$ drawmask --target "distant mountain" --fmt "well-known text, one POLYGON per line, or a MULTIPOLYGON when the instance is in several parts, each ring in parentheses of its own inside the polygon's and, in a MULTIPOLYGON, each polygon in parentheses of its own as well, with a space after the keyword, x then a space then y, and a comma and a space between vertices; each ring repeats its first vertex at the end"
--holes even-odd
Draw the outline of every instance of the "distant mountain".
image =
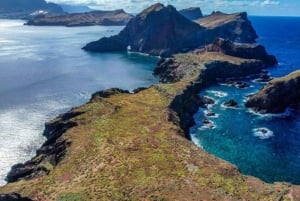
POLYGON ((95 10, 88 7, 89 6, 77 5, 61 4, 59 4, 62 8, 65 11, 63 12, 72 13, 79 13, 88 12, 95 11, 95 10))
POLYGON ((42 10, 51 13, 60 14, 58 13, 63 13, 63 9, 58 5, 54 3, 48 3, 44 0, 1 0, 0 3, 0 18, 27 18, 31 15, 30 14, 39 10, 42 10))
POLYGON ((126 25, 129 20, 133 18, 133 16, 127 13, 124 10, 120 9, 119 10, 107 11, 95 11, 80 13, 71 13, 59 15, 40 15, 29 20, 26 24, 27 25, 44 26, 69 26, 67 27, 76 26, 91 26, 95 25, 114 26, 121 26, 126 25))

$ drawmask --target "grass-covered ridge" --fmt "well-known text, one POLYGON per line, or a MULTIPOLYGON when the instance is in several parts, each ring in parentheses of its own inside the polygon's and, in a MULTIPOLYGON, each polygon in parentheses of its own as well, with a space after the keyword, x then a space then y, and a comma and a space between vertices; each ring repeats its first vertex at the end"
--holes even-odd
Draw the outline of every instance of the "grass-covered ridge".
POLYGON ((47 165, 51 170, 49 174, 29 180, 23 180, 0 187, 0 193, 16 192, 36 200, 60 200, 64 201, 85 200, 126 200, 130 201, 139 200, 165 201, 184 200, 271 200, 299 200, 299 189, 286 184, 278 184, 274 185, 266 184, 257 179, 241 175, 236 167, 207 153, 183 137, 183 130, 170 119, 172 112, 169 107, 173 100, 187 92, 195 80, 191 79, 171 84, 159 84, 134 94, 124 93, 117 93, 106 97, 96 96, 88 103, 72 110, 79 114, 68 121, 76 122, 77 126, 73 127, 60 137, 72 143, 67 148, 67 153, 62 161, 56 166, 47 165))

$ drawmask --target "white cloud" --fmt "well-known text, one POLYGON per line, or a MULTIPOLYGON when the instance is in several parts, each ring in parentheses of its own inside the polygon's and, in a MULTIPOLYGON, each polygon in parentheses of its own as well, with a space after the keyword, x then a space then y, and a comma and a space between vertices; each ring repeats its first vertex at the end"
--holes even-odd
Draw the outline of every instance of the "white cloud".
POLYGON ((279 1, 265 0, 261 3, 262 6, 266 6, 277 5, 281 3, 279 1))
POLYGON ((143 9, 153 4, 158 2, 162 3, 166 5, 171 4, 175 6, 176 8, 180 9, 195 6, 200 6, 204 13, 209 13, 218 10, 226 12, 237 12, 241 11, 254 10, 259 7, 274 6, 278 5, 280 2, 277 0, 153 0, 95 0, 46 0, 51 1, 56 3, 79 4, 84 5, 88 5, 93 8, 105 10, 110 9, 118 9, 122 8, 129 12, 135 13, 139 12, 143 9))

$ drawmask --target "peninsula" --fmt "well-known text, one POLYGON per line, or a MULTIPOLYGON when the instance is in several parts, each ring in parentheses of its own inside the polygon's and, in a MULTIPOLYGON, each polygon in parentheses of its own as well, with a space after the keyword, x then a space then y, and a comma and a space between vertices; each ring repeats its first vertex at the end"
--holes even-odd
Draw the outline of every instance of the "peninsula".
MULTIPOLYGON (((119 89, 109 89, 94 93, 88 103, 72 109, 46 124, 45 135, 48 139, 37 152, 36 156, 27 162, 13 166, 7 178, 8 184, 0 188, 1 197, 15 197, 19 200, 151 200, 281 200, 300 200, 300 187, 285 183, 267 184, 258 179, 252 177, 241 175, 236 167, 211 155, 188 140, 190 127, 194 124, 193 116, 208 100, 198 95, 199 90, 216 82, 217 78, 239 77, 257 73, 270 64, 274 65, 277 61, 274 56, 268 55, 262 46, 251 44, 239 45, 240 40, 247 42, 255 40, 257 34, 236 37, 234 41, 222 38, 224 32, 219 32, 219 36, 203 47, 194 49, 188 53, 175 54, 168 58, 161 58, 154 72, 160 79, 161 83, 145 88, 139 88, 131 92, 119 89), (254 51, 245 57, 245 51, 254 51), (260 54, 256 54, 256 48, 261 50, 260 54)), ((119 37, 125 37, 125 33, 133 33, 128 30, 144 30, 139 28, 147 26, 149 30, 160 30, 160 23, 156 23, 157 16, 166 15, 167 21, 161 24, 172 23, 163 33, 171 33, 168 29, 177 31, 176 36, 185 36, 184 41, 190 41, 188 34, 200 31, 208 30, 177 13, 176 9, 171 6, 165 7, 159 3, 145 10, 130 21, 122 32, 117 36, 98 41, 97 47, 103 47, 104 40, 108 51, 108 41, 114 48, 121 44, 119 37), (142 18, 144 23, 138 23, 142 18), (173 14, 168 16, 169 11, 173 14)), ((168 43, 169 38, 162 38, 155 44, 158 49, 148 48, 149 53, 159 53, 160 48, 168 48, 170 54, 173 46, 168 43)), ((235 30, 241 29, 240 21, 229 25, 233 37, 235 30)), ((148 44, 154 36, 139 35, 147 42, 141 44, 148 44)), ((251 33, 256 33, 247 19, 243 19, 251 33)), ((234 14, 239 21, 247 14, 234 14)), ((218 19, 218 25, 227 26, 225 22, 218 19)), ((181 43, 182 48, 187 44, 188 48, 192 47, 190 43, 181 43)), ((149 32, 158 37, 157 32, 149 32)))
POLYGON ((133 16, 127 13, 124 10, 120 9, 119 10, 107 11, 93 11, 82 13, 76 13, 56 15, 47 15, 38 16, 34 18, 29 20, 25 25, 46 26, 66 26, 70 27, 77 26, 91 26, 95 25, 114 26, 122 26, 127 24, 127 23, 133 16))

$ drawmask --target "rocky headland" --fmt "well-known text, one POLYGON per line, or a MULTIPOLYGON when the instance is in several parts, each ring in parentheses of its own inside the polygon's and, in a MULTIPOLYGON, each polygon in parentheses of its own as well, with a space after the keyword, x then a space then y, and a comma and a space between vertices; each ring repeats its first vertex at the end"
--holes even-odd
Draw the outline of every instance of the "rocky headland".
POLYGON ((27 19, 32 17, 30 16, 36 12, 41 11, 54 14, 61 14, 64 12, 62 8, 57 4, 53 3, 49 3, 44 0, 1 0, 0 3, 0 18, 17 19, 27 19))
POLYGON ((128 22, 133 16, 127 13, 124 10, 120 9, 119 10, 107 11, 94 11, 82 13, 76 13, 57 15, 41 15, 29 20, 26 24, 27 25, 44 26, 66 26, 70 27, 77 26, 91 26, 95 25, 114 26, 122 26, 127 24, 128 22))
POLYGON ((257 93, 249 97, 245 105, 245 106, 250 108, 257 112, 262 113, 281 113, 285 111, 287 107, 292 106, 297 106, 300 102, 300 71, 298 70, 284 77, 278 78, 272 80, 266 85, 257 93))
MULTIPOLYGON (((285 183, 267 184, 255 178, 241 175, 236 167, 211 155, 188 140, 190 127, 194 124, 193 116, 201 106, 214 101, 198 95, 199 90, 214 83, 220 78, 237 78, 261 72, 268 63, 263 57, 247 58, 229 55, 223 49, 216 51, 196 51, 184 54, 177 54, 169 58, 162 58, 154 72, 160 79, 161 83, 145 88, 140 88, 131 93, 125 90, 117 89, 112 89, 96 92, 88 103, 78 107, 46 124, 45 134, 48 140, 37 152, 37 156, 28 162, 14 166, 8 176, 12 181, 0 188, 0 192, 5 196, 15 195, 29 198, 33 200, 160 200, 278 200, 286 201, 291 200, 300 200, 300 187, 285 183)), ((151 22, 163 13, 170 12, 177 15, 175 19, 189 23, 184 26, 199 27, 181 15, 172 7, 166 7, 156 4, 143 12, 139 17, 151 22)), ((136 23, 133 31, 144 24, 138 24, 134 18, 127 24, 136 23)), ((241 48, 248 48, 247 44, 241 48)), ((154 26, 161 27, 159 23, 154 26)))
POLYGON ((184 9, 183 9, 178 12, 190 20, 197 20, 203 17, 202 11, 201 11, 200 7, 192 7, 184 9))
POLYGON ((97 52, 120 51, 125 51, 128 49, 131 51, 144 53, 156 56, 168 57, 175 53, 185 52, 199 48, 216 40, 217 37, 221 37, 236 42, 242 42, 253 43, 257 37, 256 33, 247 17, 246 13, 227 14, 219 13, 215 13, 209 16, 204 17, 196 21, 192 21, 185 17, 172 6, 165 6, 161 4, 156 4, 146 9, 129 21, 125 28, 117 35, 109 37, 104 37, 97 41, 87 44, 83 49, 87 51, 97 52))

